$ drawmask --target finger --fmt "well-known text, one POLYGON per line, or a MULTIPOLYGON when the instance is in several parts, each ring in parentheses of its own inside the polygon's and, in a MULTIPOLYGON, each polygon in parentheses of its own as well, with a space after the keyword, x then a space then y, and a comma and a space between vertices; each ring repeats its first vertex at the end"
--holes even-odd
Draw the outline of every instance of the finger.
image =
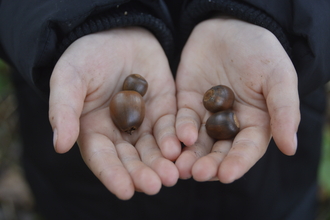
POLYGON ((175 129, 174 124, 175 126, 175 115, 168 115, 161 117, 156 123, 154 127, 154 135, 158 145, 164 157, 172 161, 176 160, 179 155, 180 155, 181 151, 181 144, 176 135, 175 129))
POLYGON ((299 99, 297 85, 297 78, 295 74, 294 70, 293 70, 285 76, 286 80, 280 80, 276 82, 269 86, 271 88, 269 92, 266 93, 268 110, 271 118, 271 130, 274 140, 279 148, 283 153, 287 155, 291 155, 295 154, 297 146, 297 141, 296 134, 300 121, 299 99))
POLYGON ((110 191, 118 197, 119 199, 126 200, 130 199, 134 194, 134 185, 130 175, 118 157, 115 147, 108 137, 103 135, 94 133, 92 134, 85 134, 80 135, 78 142, 82 156, 86 164, 94 174, 107 188, 110 191))
POLYGON ((54 70, 50 82, 49 114, 49 118, 54 134, 54 144, 55 150, 59 153, 64 153, 68 151, 73 146, 76 141, 79 134, 79 118, 81 114, 84 102, 86 91, 84 86, 79 77, 75 74, 73 70, 71 72, 70 68, 62 68, 61 66, 57 66, 54 70))
POLYGON ((225 157, 228 153, 232 145, 232 141, 226 140, 222 141, 217 141, 214 145, 210 153, 203 157, 197 160, 193 166, 192 170, 192 174, 193 178, 197 181, 205 181, 214 180, 218 178, 217 175, 220 164, 225 157))
POLYGON ((227 155, 223 160, 219 167, 218 174, 219 180, 224 183, 230 183, 237 179, 241 177, 262 157, 266 151, 268 145, 270 141, 270 133, 268 128, 259 126, 261 127, 249 127, 241 130, 235 138, 233 142, 232 146, 227 155))
POLYGON ((120 159, 123 164, 130 175, 133 181, 135 187, 137 191, 143 192, 149 195, 154 195, 158 193, 161 187, 161 181, 157 174, 149 167, 141 161, 139 154, 134 146, 125 141, 121 141, 116 144, 116 148, 120 159))
POLYGON ((191 178, 192 174, 192 168, 195 162, 200 158, 204 156, 209 153, 212 147, 214 141, 208 136, 206 132, 205 125, 202 125, 200 130, 198 139, 193 145, 185 147, 183 151, 175 163, 179 171, 179 175, 181 179, 186 179, 191 178))
POLYGON ((164 158, 160 150, 157 145, 155 140, 153 136, 149 134, 146 134, 139 139, 135 146, 139 153, 142 161, 148 166, 150 167, 156 172, 160 179, 162 184, 166 186, 171 186, 175 185, 179 177, 179 174, 177 169, 173 162, 164 158))
POLYGON ((196 112, 191 109, 187 108, 180 108, 177 114, 176 121, 176 131, 178 139, 182 142, 187 146, 190 146, 194 144, 197 140, 198 136, 198 132, 200 123, 201 123, 200 118, 196 113, 196 112))

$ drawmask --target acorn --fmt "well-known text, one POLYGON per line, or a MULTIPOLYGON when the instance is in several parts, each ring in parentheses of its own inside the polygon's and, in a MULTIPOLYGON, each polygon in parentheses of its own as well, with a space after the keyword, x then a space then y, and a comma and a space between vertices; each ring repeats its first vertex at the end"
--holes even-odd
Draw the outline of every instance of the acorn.
POLYGON ((207 133, 210 137, 219 140, 223 140, 230 139, 234 138, 239 131, 239 127, 240 127, 239 123, 235 114, 232 110, 224 110, 226 111, 221 111, 214 114, 209 117, 205 124, 207 133))
POLYGON ((209 111, 213 113, 221 111, 232 108, 235 98, 234 92, 228 87, 223 85, 218 85, 213 87, 206 91, 203 97, 203 104, 205 108, 209 111))
POLYGON ((123 83, 122 91, 123 90, 131 90, 136 91, 142 95, 140 96, 144 96, 147 91, 148 87, 148 83, 145 79, 145 78, 138 74, 132 74, 128 76, 127 76, 123 83))
POLYGON ((114 95, 111 100, 109 105, 110 109, 110 115, 114 123, 120 130, 130 134, 134 131, 138 129, 142 123, 144 119, 145 113, 145 104, 143 99, 140 93, 132 90, 126 91, 121 91, 114 95))

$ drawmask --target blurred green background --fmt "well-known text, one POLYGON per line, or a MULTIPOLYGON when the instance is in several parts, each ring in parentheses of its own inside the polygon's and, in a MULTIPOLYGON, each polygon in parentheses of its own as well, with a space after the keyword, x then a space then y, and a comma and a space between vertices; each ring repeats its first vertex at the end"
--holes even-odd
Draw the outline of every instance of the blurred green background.
MULTIPOLYGON (((20 139, 18 129, 18 123, 16 111, 16 105, 13 88, 10 79, 9 67, 0 59, 0 220, 38 220, 42 219, 36 212, 34 209, 34 202, 33 197, 24 179, 24 173, 23 173, 19 163, 20 149, 20 139)), ((328 105, 327 123, 324 129, 323 152, 319 172, 319 182, 320 186, 319 195, 319 212, 316 220, 330 220, 330 105, 328 105)), ((330 100, 330 82, 326 86, 328 97, 329 102, 330 100)))

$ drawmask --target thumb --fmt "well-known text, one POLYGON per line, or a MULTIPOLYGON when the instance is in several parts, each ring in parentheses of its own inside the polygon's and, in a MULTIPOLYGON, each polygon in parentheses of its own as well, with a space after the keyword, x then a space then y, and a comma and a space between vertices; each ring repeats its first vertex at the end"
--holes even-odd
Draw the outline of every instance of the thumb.
POLYGON ((75 143, 78 137, 79 133, 79 120, 82 110, 86 94, 86 90, 83 84, 81 79, 78 75, 74 70, 70 71, 71 68, 69 67, 64 68, 56 66, 52 74, 50 82, 49 112, 49 118, 54 134, 54 147, 57 153, 65 153, 70 150, 75 143))
POLYGON ((268 86, 271 88, 267 95, 267 104, 269 112, 271 119, 271 127, 272 133, 274 140, 278 147, 283 153, 287 155, 291 155, 295 154, 297 146, 297 138, 296 134, 300 121, 299 97, 298 93, 297 84, 297 77, 295 72, 292 67, 289 71, 283 71, 285 77, 277 81, 270 83, 274 85, 268 86))

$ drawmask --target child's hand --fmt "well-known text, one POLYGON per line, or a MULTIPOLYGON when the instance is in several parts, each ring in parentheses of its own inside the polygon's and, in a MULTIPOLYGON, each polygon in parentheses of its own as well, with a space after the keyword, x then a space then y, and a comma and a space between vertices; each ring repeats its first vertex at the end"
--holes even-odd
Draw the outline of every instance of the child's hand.
POLYGON ((239 20, 228 18, 213 18, 197 25, 188 40, 183 51, 176 79, 178 106, 176 129, 178 138, 187 146, 176 162, 181 178, 193 178, 199 181, 205 181, 217 179, 225 183, 230 183, 244 175, 264 154, 272 136, 278 147, 284 154, 293 155, 296 150, 296 132, 300 121, 299 100, 297 88, 297 76, 290 59, 276 37, 266 29, 239 20), (233 108, 237 115, 241 127, 240 131, 234 140, 215 141, 206 135, 205 122, 211 114, 203 108, 202 99, 205 92, 210 88, 220 83, 231 87, 237 97, 233 108))
POLYGON ((66 50, 58 62, 52 74, 50 85, 51 89, 49 105, 50 107, 49 116, 54 132, 54 140, 56 152, 65 153, 71 148, 77 139, 83 159, 87 165, 109 190, 115 194, 118 198, 127 199, 131 198, 136 190, 149 194, 156 194, 160 189, 162 185, 171 186, 177 182, 178 176, 178 171, 173 162, 181 152, 181 146, 176 136, 174 127, 176 111, 175 84, 165 55, 160 45, 153 35, 141 28, 121 28, 85 36, 77 40, 66 50), (113 95, 120 91, 125 77, 133 73, 138 73, 147 79, 149 85, 148 90, 144 97, 146 112, 144 121, 140 128, 131 135, 119 131, 110 118, 109 103, 113 95))

